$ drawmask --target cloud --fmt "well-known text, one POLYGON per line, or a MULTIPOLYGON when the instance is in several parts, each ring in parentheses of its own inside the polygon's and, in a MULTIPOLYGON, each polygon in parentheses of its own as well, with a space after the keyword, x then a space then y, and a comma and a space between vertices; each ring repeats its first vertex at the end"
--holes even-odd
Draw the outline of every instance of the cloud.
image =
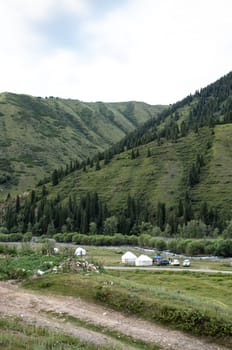
POLYGON ((187 2, 183 0, 97 0, 40 0, 9 0, 0 4, 0 37, 1 41, 0 74, 0 90, 18 92, 44 96, 50 95, 75 98, 88 101, 101 100, 108 101, 131 100, 141 100, 152 103, 171 103, 217 79, 231 70, 232 52, 231 18, 232 5, 230 0, 191 0, 187 2))

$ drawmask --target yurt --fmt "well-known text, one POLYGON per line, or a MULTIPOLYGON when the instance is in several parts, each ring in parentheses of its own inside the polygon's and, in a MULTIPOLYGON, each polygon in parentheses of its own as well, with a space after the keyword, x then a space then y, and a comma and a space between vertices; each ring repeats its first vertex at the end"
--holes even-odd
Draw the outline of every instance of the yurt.
POLYGON ((137 257, 136 255, 129 251, 128 251, 124 254, 123 255, 121 259, 122 263, 126 264, 135 265, 135 260, 136 262, 137 257))
POLYGON ((74 255, 75 254, 77 256, 82 256, 86 255, 86 250, 84 248, 78 247, 75 251, 74 255))
POLYGON ((146 255, 142 255, 144 254, 141 255, 136 259, 135 264, 137 266, 151 266, 153 263, 152 259, 146 255))

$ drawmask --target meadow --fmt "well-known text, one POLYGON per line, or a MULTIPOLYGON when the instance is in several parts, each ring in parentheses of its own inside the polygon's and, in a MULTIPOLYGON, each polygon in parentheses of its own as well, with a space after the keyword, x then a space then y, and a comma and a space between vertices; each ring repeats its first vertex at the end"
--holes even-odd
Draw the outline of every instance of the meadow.
MULTIPOLYGON (((96 350, 99 348, 97 346, 81 341, 77 338, 72 336, 52 331, 45 328, 27 324, 20 319, 10 317, 0 317, 0 327, 1 331, 0 338, 0 350, 10 350, 14 349, 21 350, 61 350, 65 349, 70 350, 96 350)), ((103 350, 107 350, 107 348, 102 348, 103 350)))
MULTIPOLYGON (((221 344, 232 344, 232 303, 231 298, 232 274, 193 272, 188 269, 183 270, 180 265, 179 271, 172 270, 170 271, 154 269, 143 271, 141 267, 134 270, 108 270, 103 267, 112 265, 121 268, 121 256, 129 247, 86 247, 88 256, 80 258, 73 256, 75 245, 66 246, 59 245, 60 254, 48 254, 48 245, 42 244, 34 246, 17 244, 17 246, 6 245, 5 250, 1 250, 0 261, 0 279, 10 279, 14 278, 20 280, 24 288, 35 291, 42 295, 54 295, 71 296, 109 307, 115 310, 173 328, 185 331, 198 336, 206 336, 221 344), (74 273, 65 271, 56 273, 51 271, 35 278, 35 272, 39 269, 46 270, 70 259, 74 261, 87 261, 100 267, 98 272, 82 269, 74 273)), ((18 327, 20 328, 18 332, 22 335, 22 343, 31 344, 18 349, 33 349, 33 343, 29 336, 28 332, 42 344, 48 344, 41 349, 74 349, 72 337, 61 338, 59 345, 66 341, 68 345, 58 347, 49 347, 53 334, 47 335, 45 330, 40 331, 35 328, 24 331, 20 320, 18 327)), ((232 270, 229 259, 211 260, 191 258, 191 268, 195 269, 206 268, 217 270, 232 270)), ((9 341, 14 342, 14 337, 6 337, 13 332, 18 322, 14 322, 4 328, 4 322, 12 322, 9 320, 2 320, 4 329, 0 341, 4 345, 1 349, 10 349, 9 341)), ((83 344, 76 349, 95 349, 83 344)), ((137 256, 143 251, 133 248, 132 250, 137 256)), ((153 256, 154 252, 149 251, 148 255, 153 256)), ((78 322, 74 318, 71 322, 78 322)), ((181 263, 183 258, 179 258, 181 263)), ((20 337, 15 340, 20 341, 20 337)), ((141 344, 139 348, 143 348, 141 344)))

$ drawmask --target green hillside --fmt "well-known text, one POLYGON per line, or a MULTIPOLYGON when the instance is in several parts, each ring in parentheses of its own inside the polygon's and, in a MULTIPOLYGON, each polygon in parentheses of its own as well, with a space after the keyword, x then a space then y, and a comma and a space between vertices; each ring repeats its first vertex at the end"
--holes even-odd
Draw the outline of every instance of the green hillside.
POLYGON ((202 174, 200 183, 194 188, 193 193, 194 198, 196 202, 204 200, 225 211, 231 214, 232 208, 232 169, 231 165, 232 159, 232 124, 227 124, 225 125, 217 125, 214 130, 215 130, 215 134, 213 138, 213 142, 211 154, 209 161, 202 174))
POLYGON ((160 145, 157 145, 157 140, 135 148, 139 151, 139 155, 132 160, 132 150, 126 151, 114 156, 109 164, 105 165, 103 160, 100 163, 101 170, 96 171, 95 167, 88 167, 85 172, 80 170, 65 177, 58 185, 54 187, 50 184, 50 193, 48 198, 55 198, 59 193, 62 199, 67 197, 70 193, 75 194, 79 197, 87 192, 92 192, 97 191, 101 198, 105 201, 114 209, 123 208, 127 200, 128 195, 135 196, 149 203, 150 205, 155 207, 158 201, 164 201, 171 205, 175 203, 180 196, 180 191, 182 190, 184 173, 187 168, 189 163, 195 158, 195 154, 201 149, 205 149, 203 141, 207 137, 212 138, 207 128, 200 130, 199 134, 191 133, 186 137, 179 140, 178 143, 164 142, 160 145), (148 149, 151 155, 148 158, 148 149), (186 156, 186 150, 188 150, 188 154, 186 156))
POLYGON ((76 100, 55 98, 51 97, 44 99, 37 97, 4 93, 0 95, 0 195, 5 199, 7 192, 16 193, 26 191, 31 188, 43 177, 50 174, 53 169, 67 163, 72 159, 83 160, 107 148, 124 137, 131 131, 151 118, 156 117, 158 112, 162 111, 164 107, 160 106, 151 106, 144 103, 135 102, 115 103, 86 103, 76 100))
MULTIPOLYGON (((224 231, 232 217, 232 165, 232 72, 216 82, 171 106, 156 117, 150 119, 116 144, 86 162, 74 162, 65 167, 55 169, 50 177, 50 181, 43 180, 37 188, 26 197, 18 197, 17 201, 8 200, 9 206, 4 215, 4 223, 8 230, 31 231, 38 234, 66 231, 109 233, 118 232, 125 234, 137 234, 147 227, 150 231, 157 228, 167 235, 179 235, 186 238, 212 236, 224 231)), ((226 237, 232 237, 232 221, 226 233, 226 237)))
MULTIPOLYGON (((88 167, 85 173, 81 170, 67 176, 55 187, 53 187, 50 195, 51 199, 59 193, 62 199, 74 192, 79 197, 88 191, 92 192, 97 191, 101 197, 115 209, 123 207, 129 194, 145 200, 153 207, 160 201, 166 201, 170 207, 177 203, 178 199, 183 197, 184 192, 188 189, 191 193, 193 203, 197 207, 198 203, 205 200, 211 204, 222 209, 228 205, 230 210, 232 202, 231 197, 232 188, 231 183, 232 179, 230 166, 232 154, 232 125, 229 120, 224 120, 230 109, 224 111, 232 100, 231 91, 225 99, 219 103, 217 109, 212 112, 212 118, 208 118, 206 107, 204 117, 196 115, 196 111, 203 102, 199 92, 195 95, 183 100, 161 114, 160 121, 154 120, 149 121, 142 127, 131 134, 121 142, 123 148, 128 147, 128 151, 116 153, 107 165, 103 159, 100 163, 100 170, 96 171, 94 167, 88 167), (192 164, 196 161, 197 155, 202 155, 205 164, 201 166, 199 182, 193 185, 189 185, 188 178, 192 164), (178 126, 177 137, 172 133, 176 125, 178 126), (186 131, 182 132, 181 125, 186 124, 186 131), (132 152, 136 153, 137 150, 140 155, 132 157, 132 152), (217 119, 212 122, 213 118, 217 119)), ((201 94, 205 97, 214 84, 202 90, 201 94)), ((214 101, 214 97, 211 93, 205 100, 206 106, 209 100, 214 101)), ((232 90, 232 74, 229 80, 232 90)))

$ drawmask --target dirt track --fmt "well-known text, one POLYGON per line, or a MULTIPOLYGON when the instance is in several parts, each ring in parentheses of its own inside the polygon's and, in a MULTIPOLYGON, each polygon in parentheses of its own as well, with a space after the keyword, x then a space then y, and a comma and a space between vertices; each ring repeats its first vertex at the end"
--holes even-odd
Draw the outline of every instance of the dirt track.
POLYGON ((165 349, 180 350, 180 349, 189 350, 223 350, 227 348, 212 344, 207 343, 201 339, 195 338, 178 331, 173 331, 133 317, 129 317, 98 305, 88 303, 78 298, 57 296, 46 296, 26 291, 15 285, 8 282, 0 282, 0 314, 20 317, 25 321, 49 328, 55 330, 61 330, 66 333, 76 336, 79 338, 100 345, 109 345, 113 349, 120 345, 122 349, 134 350, 134 346, 123 345, 115 339, 98 332, 93 331, 86 328, 77 326, 66 321, 65 319, 66 315, 70 315, 79 319, 109 328, 109 329, 118 331, 133 338, 160 345, 165 349), (52 315, 52 313, 64 315, 61 319, 56 316, 52 315))

